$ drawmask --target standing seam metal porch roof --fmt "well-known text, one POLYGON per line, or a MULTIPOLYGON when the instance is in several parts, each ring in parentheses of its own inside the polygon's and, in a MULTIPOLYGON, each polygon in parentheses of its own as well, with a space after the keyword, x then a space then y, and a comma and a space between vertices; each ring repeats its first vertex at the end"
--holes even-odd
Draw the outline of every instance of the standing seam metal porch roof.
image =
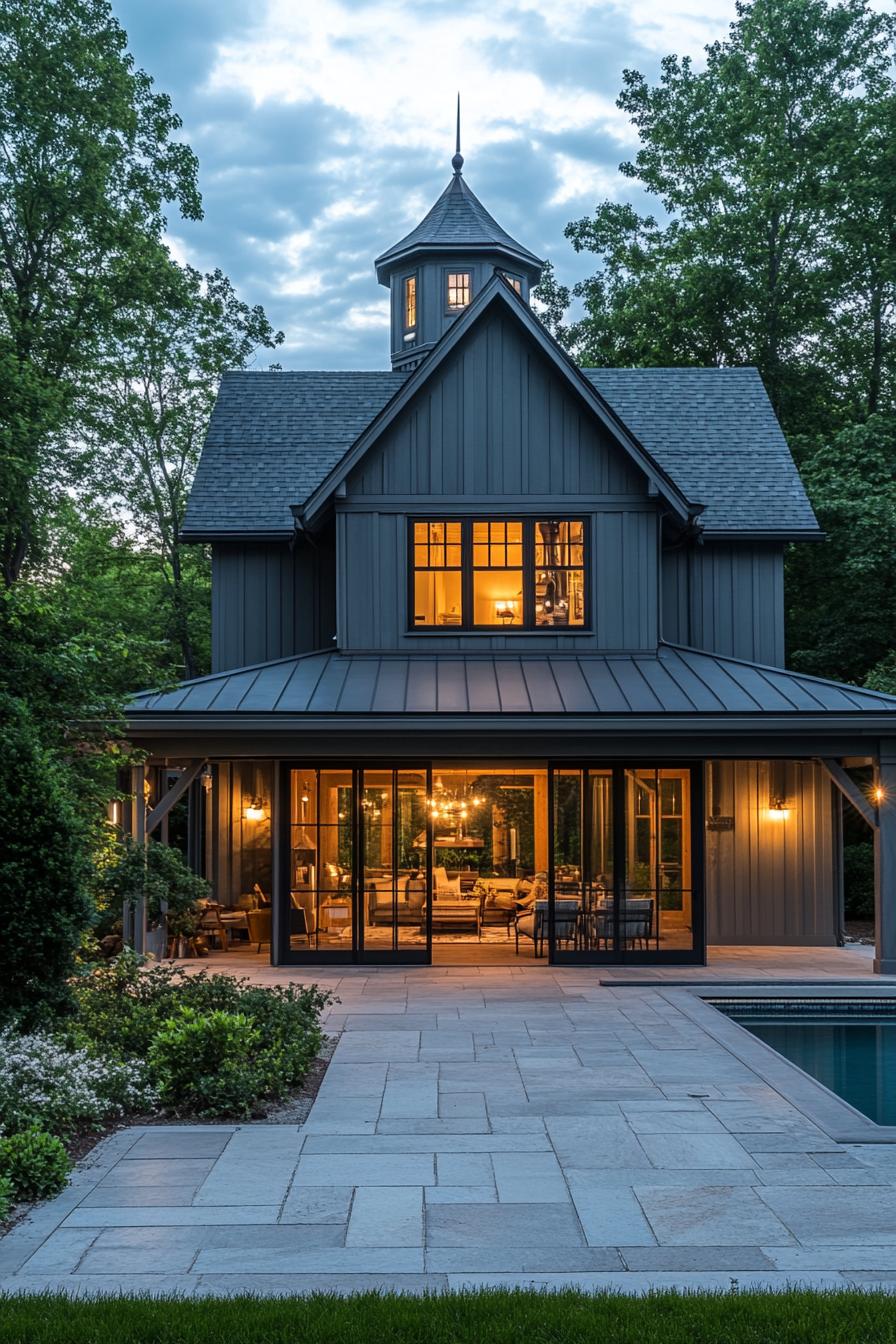
POLYGON ((226 672, 185 683, 170 692, 144 692, 129 703, 127 715, 135 725, 158 715, 333 715, 497 714, 548 715, 811 715, 896 712, 896 697, 778 669, 675 646, 663 646, 654 654, 461 653, 399 654, 319 652, 226 672))

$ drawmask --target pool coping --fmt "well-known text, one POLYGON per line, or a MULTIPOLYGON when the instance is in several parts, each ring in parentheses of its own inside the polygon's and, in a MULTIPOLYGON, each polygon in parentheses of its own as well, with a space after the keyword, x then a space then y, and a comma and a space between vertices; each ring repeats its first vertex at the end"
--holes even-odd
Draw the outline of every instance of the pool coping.
POLYGON ((804 982, 780 982, 763 986, 719 983, 665 990, 663 997, 784 1097, 832 1140, 842 1143, 896 1144, 896 1126, 879 1125, 749 1031, 706 1001, 719 997, 752 999, 763 998, 813 999, 848 998, 894 998, 893 986, 806 986, 804 982))

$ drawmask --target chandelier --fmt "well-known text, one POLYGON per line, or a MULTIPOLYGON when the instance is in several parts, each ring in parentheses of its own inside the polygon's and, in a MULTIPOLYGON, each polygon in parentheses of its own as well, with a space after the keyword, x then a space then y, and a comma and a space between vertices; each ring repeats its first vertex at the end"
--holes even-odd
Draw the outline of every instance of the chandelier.
POLYGON ((483 804, 485 799, 471 791, 465 779, 462 788, 446 788, 441 777, 437 776, 433 785, 433 796, 427 800, 427 805, 434 821, 444 822, 452 826, 462 828, 464 824, 483 804))

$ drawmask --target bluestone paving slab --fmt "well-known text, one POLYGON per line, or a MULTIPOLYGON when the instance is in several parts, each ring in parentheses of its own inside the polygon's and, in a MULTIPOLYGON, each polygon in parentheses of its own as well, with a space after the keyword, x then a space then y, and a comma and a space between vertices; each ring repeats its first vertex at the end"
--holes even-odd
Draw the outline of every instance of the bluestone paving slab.
MULTIPOLYGON (((772 1253, 751 1245, 711 1246, 661 1246, 620 1247, 620 1253, 627 1269, 635 1271, 691 1273, 689 1272, 725 1271, 734 1272, 768 1270, 787 1267, 776 1263, 772 1253)), ((828 1266, 807 1266, 807 1268, 831 1268, 828 1266)))
POLYGON ((415 1186, 361 1187, 355 1193, 345 1239, 346 1246, 370 1247, 414 1247, 423 1245, 423 1188, 415 1186))
POLYGON ((285 1224, 295 1223, 300 1224, 341 1224, 347 1221, 355 1187, 349 1185, 305 1186, 293 1184, 283 1205, 280 1221, 285 1224))
POLYGON ((196 1185, 205 1180, 215 1165, 215 1158, 189 1158, 181 1159, 166 1158, 162 1159, 136 1159, 123 1162, 112 1169, 100 1182, 98 1188, 107 1188, 122 1185, 133 1187, 142 1185, 153 1186, 176 1184, 196 1185))
POLYGON ((373 1292, 419 1295, 428 1292, 444 1291, 447 1287, 446 1275, 378 1272, 372 1273, 331 1273, 318 1271, 298 1274, 266 1273, 228 1275, 205 1273, 198 1278, 194 1296, 231 1296, 253 1294, 265 1296, 298 1296, 321 1293, 330 1293, 343 1296, 373 1292))
POLYGON ((453 1185, 468 1184, 494 1187, 495 1175, 492 1155, 488 1153, 447 1153, 440 1150, 436 1155, 437 1184, 442 1185, 453 1185))
POLYGON ((680 1133, 665 1134, 657 1133, 640 1133, 639 1140, 649 1159, 657 1167, 676 1169, 692 1169, 753 1168, 750 1156, 735 1138, 726 1134, 680 1133))
POLYGON ((625 1118, 618 1114, 599 1117, 561 1116, 548 1116, 545 1120, 546 1129, 562 1167, 588 1168, 651 1167, 650 1159, 638 1137, 633 1133, 625 1118))
POLYGON ((232 1131, 198 1129, 192 1133, 181 1130, 171 1132, 164 1128, 158 1128, 153 1131, 142 1134, 124 1155, 123 1160, 174 1158, 180 1160, 187 1158, 218 1158, 232 1137, 232 1131))
POLYGON ((426 1251, 425 1261, 428 1270, 436 1272, 457 1273, 468 1272, 472 1263, 477 1272, 522 1274, 544 1272, 579 1272, 620 1270, 625 1267, 618 1250, 611 1249, 581 1246, 512 1247, 477 1247, 473 1256, 465 1248, 429 1247, 426 1251))
POLYGON ((481 1247, 537 1247, 547 1244, 557 1247, 583 1245, 584 1239, 577 1219, 570 1203, 499 1203, 495 1204, 449 1204, 428 1206, 426 1221, 426 1243, 428 1247, 464 1247, 470 1249, 481 1247))
POLYGON ((307 1154, 300 1159, 294 1179, 297 1185, 332 1185, 335 1176, 340 1183, 358 1185, 375 1185, 382 1186, 435 1184, 435 1165, 433 1151, 421 1153, 387 1154, 307 1154))
POLYGON ((634 1192, 659 1242, 666 1245, 710 1246, 756 1244, 785 1244, 792 1239, 787 1228, 757 1196, 756 1191, 740 1188, 703 1186, 684 1189, 652 1186, 646 1183, 634 1187, 634 1192))
POLYGON ((124 1208, 79 1207, 70 1213, 63 1226, 100 1227, 129 1226, 145 1226, 226 1225, 269 1223, 277 1222, 281 1207, 279 1203, 270 1205, 164 1207, 124 1208))
POLYGON ((335 1273, 422 1273, 424 1268, 422 1248, 383 1246, 338 1246, 324 1249, 311 1248, 307 1250, 253 1249, 205 1249, 199 1252, 193 1267, 195 1273, 335 1273))
POLYGON ((98 1234, 96 1229, 63 1227, 56 1230, 37 1247, 21 1266, 22 1272, 29 1274, 67 1274, 74 1273, 85 1254, 96 1239, 98 1234))
POLYGON ((497 1202, 497 1191, 494 1183, 479 1185, 450 1185, 442 1184, 424 1187, 425 1204, 459 1203, 463 1204, 497 1202))
POLYGON ((841 1245, 896 1245, 896 1195, 891 1187, 844 1187, 835 1185, 820 1187, 762 1187, 756 1193, 799 1241, 808 1246, 841 1245))
POLYGON ((79 1203, 79 1207, 114 1207, 123 1208, 134 1207, 191 1205, 199 1184, 148 1186, 132 1186, 125 1184, 125 1176, 111 1186, 100 1186, 88 1193, 79 1203))
POLYGON ((657 1240, 630 1185, 608 1186, 596 1180, 592 1172, 579 1173, 567 1173, 568 1187, 587 1242, 590 1246, 653 1245, 657 1240))

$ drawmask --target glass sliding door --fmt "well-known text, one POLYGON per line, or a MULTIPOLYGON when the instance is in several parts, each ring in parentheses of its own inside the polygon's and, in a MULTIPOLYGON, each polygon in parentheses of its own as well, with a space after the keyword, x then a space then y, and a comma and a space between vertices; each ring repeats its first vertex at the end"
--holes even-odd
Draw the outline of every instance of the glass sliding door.
POLYGON ((297 768, 289 771, 289 804, 288 905, 284 917, 286 946, 289 952, 318 951, 350 954, 353 943, 354 917, 352 896, 354 785, 352 770, 297 768))
POLYGON ((427 780, 426 770, 364 769, 361 773, 359 819, 361 852, 360 889, 362 932, 359 950, 365 960, 380 960, 389 954, 402 954, 400 959, 425 961, 428 957, 427 780))
POLYGON ((701 853, 693 817, 701 815, 693 796, 700 783, 692 766, 555 767, 551 772, 552 835, 550 887, 551 909, 551 956, 556 961, 702 961, 704 949, 701 853))

